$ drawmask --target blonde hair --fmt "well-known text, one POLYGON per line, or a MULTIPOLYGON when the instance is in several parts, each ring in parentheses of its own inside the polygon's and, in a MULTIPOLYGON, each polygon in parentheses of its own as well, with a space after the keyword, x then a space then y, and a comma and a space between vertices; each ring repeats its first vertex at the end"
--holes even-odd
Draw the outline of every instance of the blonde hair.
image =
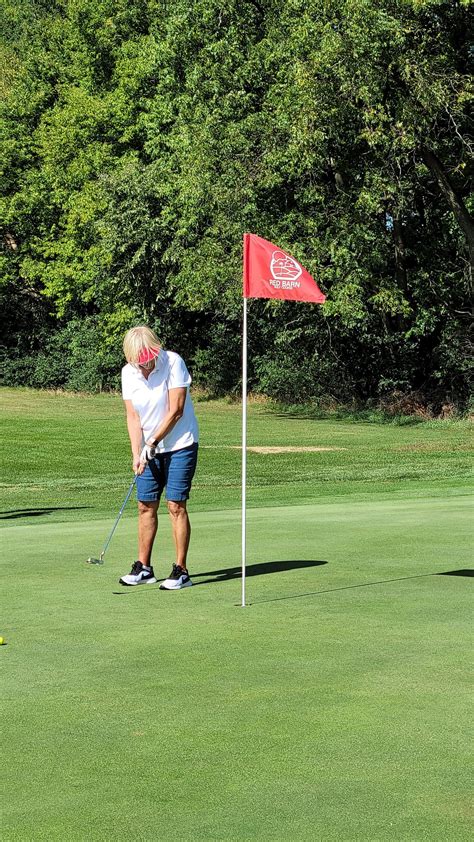
POLYGON ((137 365, 139 357, 144 350, 151 350, 159 352, 161 345, 155 333, 148 326, 136 326, 127 331, 124 338, 123 345, 123 349, 126 360, 133 365, 137 365))

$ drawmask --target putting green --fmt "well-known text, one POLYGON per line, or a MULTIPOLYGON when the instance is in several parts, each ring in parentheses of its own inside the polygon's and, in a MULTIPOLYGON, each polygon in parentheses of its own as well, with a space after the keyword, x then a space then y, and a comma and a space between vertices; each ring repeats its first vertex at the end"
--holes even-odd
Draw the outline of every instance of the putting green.
MULTIPOLYGON (((170 594, 155 586, 121 589, 116 582, 135 557, 135 518, 122 519, 101 568, 85 565, 86 557, 98 554, 114 519, 11 526, 4 531, 2 633, 8 644, 0 649, 3 696, 3 840, 241 840, 462 840, 470 838, 468 728, 471 704, 469 684, 471 581, 466 575, 437 575, 472 568, 468 496, 424 497, 418 493, 410 498, 384 496, 367 501, 344 500, 299 506, 250 509, 248 513, 248 608, 240 609, 240 511, 195 511, 190 564, 196 587, 170 594)), ((164 515, 155 558, 155 572, 164 578, 172 560, 171 534, 164 515)))

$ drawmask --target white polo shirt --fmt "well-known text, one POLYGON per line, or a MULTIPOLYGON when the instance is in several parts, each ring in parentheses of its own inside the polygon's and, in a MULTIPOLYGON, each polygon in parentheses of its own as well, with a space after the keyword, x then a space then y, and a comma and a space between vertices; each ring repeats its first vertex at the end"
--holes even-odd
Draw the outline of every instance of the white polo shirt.
POLYGON ((191 377, 182 358, 176 353, 162 349, 156 359, 155 368, 147 379, 131 364, 125 365, 122 370, 122 395, 124 400, 131 400, 133 406, 140 418, 144 441, 150 438, 165 416, 169 409, 168 390, 173 388, 186 387, 187 391, 183 415, 177 422, 173 428, 157 445, 157 451, 162 452, 173 451, 187 447, 198 441, 198 425, 189 391, 191 377))

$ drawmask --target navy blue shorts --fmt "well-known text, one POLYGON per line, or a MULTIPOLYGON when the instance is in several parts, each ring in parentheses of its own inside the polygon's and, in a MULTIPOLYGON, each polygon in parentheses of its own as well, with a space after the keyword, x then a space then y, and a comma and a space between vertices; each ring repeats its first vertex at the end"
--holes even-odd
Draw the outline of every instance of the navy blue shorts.
POLYGON ((166 501, 180 502, 188 499, 197 462, 198 448, 197 442, 190 446, 182 449, 159 454, 148 463, 143 473, 137 477, 136 483, 137 487, 137 500, 141 502, 155 502, 159 501, 163 490, 166 486, 166 501))

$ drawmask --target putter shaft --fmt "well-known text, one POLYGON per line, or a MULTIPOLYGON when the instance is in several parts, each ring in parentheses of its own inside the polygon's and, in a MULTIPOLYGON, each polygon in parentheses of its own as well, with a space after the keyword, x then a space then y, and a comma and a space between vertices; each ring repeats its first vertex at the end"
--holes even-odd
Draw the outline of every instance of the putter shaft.
POLYGON ((87 563, 94 564, 104 564, 104 556, 120 519, 128 501, 131 495, 136 482, 136 474, 129 488, 126 496, 110 533, 103 549, 98 558, 90 557, 87 559, 87 563))

